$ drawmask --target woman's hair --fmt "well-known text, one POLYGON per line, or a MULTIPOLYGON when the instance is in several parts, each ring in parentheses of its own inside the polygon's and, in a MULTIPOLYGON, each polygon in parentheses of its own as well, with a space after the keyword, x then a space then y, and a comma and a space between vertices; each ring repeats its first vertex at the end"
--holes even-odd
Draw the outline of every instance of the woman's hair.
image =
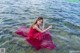
MULTIPOLYGON (((43 17, 38 17, 31 26, 32 27, 36 24, 38 20, 43 20, 43 17)), ((42 22, 43 24, 43 21, 42 22)))

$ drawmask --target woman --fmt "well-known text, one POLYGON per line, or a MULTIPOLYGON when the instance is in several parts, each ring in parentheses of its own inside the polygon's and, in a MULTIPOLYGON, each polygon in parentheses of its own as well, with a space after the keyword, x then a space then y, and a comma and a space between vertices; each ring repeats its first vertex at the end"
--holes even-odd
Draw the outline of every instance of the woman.
POLYGON ((52 25, 45 29, 44 26, 45 28, 43 18, 42 17, 38 17, 35 21, 30 27, 28 33, 25 26, 23 26, 15 32, 20 35, 21 35, 26 38, 26 42, 27 41, 37 50, 39 50, 43 48, 47 48, 47 49, 51 50, 56 48, 56 46, 53 42, 51 37, 51 33, 48 31, 51 27, 52 29, 52 25))
POLYGON ((28 33, 28 37, 27 41, 34 47, 37 49, 35 50, 40 50, 42 48, 46 48, 50 50, 57 48, 56 47, 56 46, 52 41, 51 35, 48 30, 53 27, 52 26, 52 25, 45 29, 44 30, 44 25, 43 18, 42 17, 38 17, 34 23, 32 24, 28 33), (41 28, 41 26, 42 26, 42 27, 41 28))

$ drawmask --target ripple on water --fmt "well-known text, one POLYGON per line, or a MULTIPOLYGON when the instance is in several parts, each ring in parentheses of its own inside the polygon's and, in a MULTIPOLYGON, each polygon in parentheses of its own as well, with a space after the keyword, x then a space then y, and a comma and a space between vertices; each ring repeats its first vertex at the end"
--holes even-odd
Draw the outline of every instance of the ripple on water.
MULTIPOLYGON (((44 0, 46 1, 42 0, 23 0, 25 1, 21 0, 12 0, 14 1, 6 0, 0 0, 0 45, 3 44, 3 46, 0 46, 0 47, 4 47, 7 48, 7 53, 12 53, 10 52, 16 53, 14 52, 19 53, 22 51, 23 53, 27 52, 26 53, 29 51, 30 53, 34 52, 35 53, 37 52, 33 49, 35 48, 29 47, 28 46, 26 50, 25 47, 21 47, 20 45, 18 47, 18 44, 22 44, 20 43, 23 42, 24 42, 25 45, 29 46, 29 44, 26 44, 25 41, 23 41, 22 40, 23 39, 18 39, 19 38, 21 37, 15 36, 17 35, 13 36, 15 34, 13 34, 17 28, 23 25, 25 25, 29 27, 36 17, 41 16, 43 16, 44 17, 46 26, 44 27, 49 27, 47 26, 51 24, 54 26, 52 27, 54 28, 50 29, 52 33, 53 39, 57 46, 57 49, 54 51, 51 52, 54 53, 52 52, 59 53, 68 53, 68 51, 72 49, 73 50, 77 50, 79 49, 80 51, 79 44, 80 46, 79 40, 80 42, 80 3, 75 2, 74 4, 74 2, 70 2, 63 0, 44 0), (14 50, 17 49, 18 49, 18 51, 14 50), (14 39, 13 37, 15 37, 15 40, 14 39), (11 43, 13 44, 8 44, 11 43), (16 37, 17 39, 16 41, 16 37), (21 40, 20 42, 19 40, 20 40, 21 40), (15 45, 14 43, 15 42, 15 45)), ((49 51, 48 53, 50 53, 49 51)))

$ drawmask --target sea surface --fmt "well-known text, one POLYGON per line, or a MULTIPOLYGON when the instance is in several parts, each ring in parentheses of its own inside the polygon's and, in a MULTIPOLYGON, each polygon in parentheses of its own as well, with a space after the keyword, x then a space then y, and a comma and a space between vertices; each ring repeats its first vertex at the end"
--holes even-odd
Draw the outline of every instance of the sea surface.
POLYGON ((0 48, 4 48, 6 49, 6 53, 39 53, 39 52, 42 53, 42 52, 47 53, 73 53, 71 52, 75 53, 73 52, 77 53, 76 52, 80 53, 80 2, 79 0, 73 1, 75 0, 0 0, 0 48), (38 52, 37 50, 36 52, 34 48, 35 47, 33 47, 29 44, 27 42, 24 38, 16 34, 15 33, 16 30, 20 27, 24 25, 26 25, 27 28, 29 28, 29 27, 34 21, 37 17, 38 17, 41 16, 44 18, 45 24, 46 26, 45 27, 46 29, 49 25, 53 25, 53 27, 54 28, 50 29, 50 31, 52 34, 52 36, 53 40, 57 47, 55 50, 52 50, 50 51, 46 49, 44 49, 38 52))

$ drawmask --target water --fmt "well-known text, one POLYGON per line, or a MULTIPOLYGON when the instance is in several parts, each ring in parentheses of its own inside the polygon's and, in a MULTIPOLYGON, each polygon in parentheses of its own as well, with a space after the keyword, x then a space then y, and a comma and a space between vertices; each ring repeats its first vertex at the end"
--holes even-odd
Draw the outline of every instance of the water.
MULTIPOLYGON (((18 38, 22 38, 23 37, 18 37, 14 32, 17 28, 25 24, 28 28, 30 26, 35 19, 36 18, 39 16, 40 16, 44 17, 46 24, 46 28, 47 26, 47 25, 51 24, 53 25, 53 29, 49 30, 52 32, 53 40, 56 44, 57 45, 57 49, 55 50, 47 52, 48 53, 54 53, 52 52, 59 53, 69 53, 69 51, 79 51, 80 49, 80 45, 79 47, 80 43, 80 2, 75 2, 77 1, 73 2, 64 0, 23 0, 25 1, 21 0, 0 0, 0 45, 1 49, 2 47, 6 48, 6 52, 9 53, 20 53, 22 51, 24 53, 34 53, 32 52, 36 53, 36 50, 35 52, 34 48, 27 46, 30 45, 25 43, 26 41, 18 38), (13 38, 17 38, 17 40, 15 39, 13 38), (23 40, 21 41, 18 40, 23 40)), ((45 53, 46 51, 45 49, 44 51, 45 53)))

